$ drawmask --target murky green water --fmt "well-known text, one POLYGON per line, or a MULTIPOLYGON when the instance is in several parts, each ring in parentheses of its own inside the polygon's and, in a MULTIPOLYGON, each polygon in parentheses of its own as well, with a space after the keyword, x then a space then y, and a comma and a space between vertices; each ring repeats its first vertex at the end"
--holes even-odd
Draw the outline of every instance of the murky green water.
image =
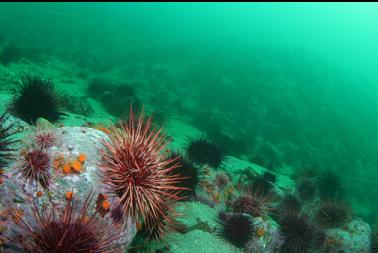
MULTIPOLYGON (((317 226, 322 225, 315 214, 325 200, 340 201, 349 206, 354 219, 359 218, 372 226, 377 219, 378 167, 378 5, 374 3, 349 4, 322 3, 67 3, 1 3, 0 11, 0 112, 11 108, 14 100, 13 90, 23 73, 36 74, 52 81, 63 102, 58 108, 64 115, 57 120, 37 113, 36 118, 24 118, 10 109, 10 113, 32 124, 38 116, 54 122, 56 126, 82 126, 105 130, 116 121, 128 119, 131 103, 136 111, 143 107, 148 115, 153 114, 153 127, 163 127, 173 140, 170 149, 181 152, 183 156, 196 161, 209 159, 210 168, 201 164, 194 164, 198 171, 198 178, 188 200, 179 202, 179 209, 185 214, 187 230, 173 233, 173 238, 161 252, 223 252, 224 247, 217 244, 220 240, 231 247, 236 246, 221 231, 223 226, 216 224, 219 212, 235 213, 235 198, 244 192, 243 188, 268 171, 277 177, 276 182, 267 182, 275 188, 272 193, 276 198, 268 203, 276 210, 282 196, 291 193, 300 198, 304 213, 310 213, 311 221, 317 226), (199 135, 219 148, 215 151, 208 151, 204 143, 190 150, 189 146, 199 135), (221 190, 217 184, 216 177, 224 172, 231 182, 231 189, 221 190), (192 247, 200 238, 209 238, 209 248, 200 250, 192 247), (204 212, 200 199, 211 206, 204 212), (224 159, 218 167, 216 159, 224 159)), ((247 252, 303 252, 281 247, 273 249, 242 246, 227 251, 243 250, 247 252)), ((327 245, 329 241, 312 248, 323 252, 341 252, 327 245)), ((256 216, 274 220, 277 210, 256 216)), ((39 101, 29 101, 30 108, 35 108, 39 101)), ((361 252, 376 252, 373 247, 361 252)), ((257 230, 252 234, 256 241, 257 230)))

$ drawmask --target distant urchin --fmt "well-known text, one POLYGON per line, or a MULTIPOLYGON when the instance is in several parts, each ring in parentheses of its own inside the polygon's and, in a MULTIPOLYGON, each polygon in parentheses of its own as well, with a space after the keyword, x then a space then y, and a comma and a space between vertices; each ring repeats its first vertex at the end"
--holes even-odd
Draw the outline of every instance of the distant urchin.
POLYGON ((322 227, 330 228, 341 227, 348 223, 351 220, 352 216, 352 212, 350 207, 345 203, 341 201, 335 200, 325 200, 327 201, 322 201, 316 215, 316 218, 319 223, 322 227))
POLYGON ((277 210, 279 214, 279 217, 284 217, 288 214, 299 214, 301 210, 301 204, 297 198, 297 197, 291 194, 286 194, 288 195, 283 196, 278 206, 277 210))
POLYGON ((272 196, 270 195, 266 195, 262 194, 257 191, 252 191, 251 189, 247 189, 247 190, 233 201, 232 200, 231 206, 234 212, 239 213, 246 213, 252 216, 253 217, 263 217, 267 215, 271 210, 270 202, 272 196))
POLYGON ((242 248, 246 247, 247 243, 251 241, 256 233, 256 226, 252 217, 246 214, 234 213, 226 214, 222 212, 219 216, 220 230, 219 234, 227 240, 238 248, 242 248))
POLYGON ((196 164, 201 165, 208 165, 215 168, 219 167, 224 159, 224 155, 216 144, 210 140, 203 136, 196 136, 198 137, 191 138, 186 142, 188 142, 186 150, 188 156, 191 161, 196 164))
POLYGON ((261 193, 261 194, 266 196, 273 195, 274 193, 274 186, 272 182, 268 180, 262 175, 256 175, 251 181, 251 183, 249 187, 255 191, 261 193))
POLYGON ((331 171, 327 171, 322 173, 320 177, 317 179, 317 183, 319 191, 319 197, 322 199, 333 199, 338 198, 339 200, 342 196, 343 190, 343 188, 340 176, 335 173, 335 172, 331 171))
POLYGON ((56 122, 63 114, 61 110, 64 103, 64 100, 61 94, 56 91, 52 81, 44 79, 39 75, 23 74, 20 81, 12 92, 13 97, 9 109, 11 113, 25 121, 25 122, 35 124, 38 118, 43 118, 51 122, 56 122))
POLYGON ((287 215, 294 214, 298 214, 301 212, 301 208, 302 208, 301 204, 296 196, 292 194, 286 194, 280 198, 277 204, 273 209, 271 213, 271 217, 275 220, 279 222, 280 220, 285 218, 287 215))
POLYGON ((308 179, 302 179, 297 185, 297 191, 299 198, 303 201, 311 201, 315 198, 317 189, 315 183, 308 179))

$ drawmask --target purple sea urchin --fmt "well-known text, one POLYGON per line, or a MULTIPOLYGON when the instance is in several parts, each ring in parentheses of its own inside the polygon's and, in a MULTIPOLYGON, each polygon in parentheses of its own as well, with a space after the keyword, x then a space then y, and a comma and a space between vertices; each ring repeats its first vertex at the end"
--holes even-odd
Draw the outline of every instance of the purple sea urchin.
POLYGON ((264 176, 260 175, 258 175, 252 179, 252 181, 250 185, 250 188, 257 192, 261 193, 263 195, 272 195, 274 191, 274 186, 271 181, 267 180, 264 176))
POLYGON ((351 210, 348 205, 343 202, 335 200, 327 200, 322 202, 321 203, 319 209, 316 215, 316 218, 320 225, 323 227, 329 228, 340 227, 344 225, 351 220, 351 210))
POLYGON ((10 112, 28 123, 34 123, 41 117, 53 122, 57 121, 62 115, 61 109, 64 100, 60 94, 55 91, 52 81, 46 80, 37 75, 26 74, 26 75, 21 76, 21 81, 13 92, 13 99, 10 105, 10 112))
POLYGON ((193 138, 188 141, 189 143, 187 147, 187 154, 189 158, 193 163, 201 165, 208 165, 212 167, 216 168, 222 163, 224 156, 216 144, 211 141, 203 136, 193 138))
POLYGON ((220 235, 237 247, 240 248, 244 248, 249 241, 252 240, 256 232, 256 227, 252 219, 249 215, 245 214, 233 213, 235 214, 224 214, 220 215, 220 224, 221 226, 220 235))
POLYGON ((238 197, 233 201, 232 200, 231 206, 234 212, 239 213, 246 213, 252 216, 253 217, 261 217, 266 215, 270 210, 269 203, 271 199, 271 195, 264 195, 259 193, 259 192, 248 189, 245 193, 238 197))
POLYGON ((284 216, 288 214, 295 214, 295 213, 299 214, 301 210, 301 204, 297 198, 293 195, 289 194, 290 195, 285 195, 282 200, 281 199, 278 209, 279 213, 280 211, 280 216, 284 216))
POLYGON ((319 247, 323 239, 323 235, 311 221, 307 215, 294 213, 286 214, 282 219, 279 220, 279 227, 280 235, 284 238, 284 242, 281 248, 281 252, 286 253, 308 253, 319 247))
POLYGON ((170 158, 176 160, 176 161, 180 166, 172 172, 172 174, 176 174, 183 178, 182 179, 176 186, 187 189, 188 190, 182 191, 181 191, 179 195, 185 199, 189 198, 195 195, 195 191, 200 179, 202 175, 201 170, 193 164, 186 159, 182 154, 175 152, 170 153, 170 158))

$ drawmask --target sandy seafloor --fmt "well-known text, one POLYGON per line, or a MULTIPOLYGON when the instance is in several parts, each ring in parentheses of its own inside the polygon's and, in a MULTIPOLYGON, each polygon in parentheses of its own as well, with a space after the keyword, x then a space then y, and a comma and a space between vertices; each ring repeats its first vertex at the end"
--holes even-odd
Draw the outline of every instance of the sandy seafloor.
MULTIPOLYGON (((25 72, 43 74, 43 78, 52 79, 57 89, 67 96, 67 100, 73 97, 86 103, 94 110, 86 116, 70 112, 57 123, 58 126, 82 126, 88 122, 97 123, 110 124, 118 120, 106 111, 101 102, 89 97, 86 93, 88 82, 91 78, 102 78, 122 83, 125 77, 122 73, 122 69, 116 69, 100 74, 88 71, 87 77, 83 78, 79 77, 80 68, 54 58, 40 63, 33 63, 25 59, 22 60, 18 63, 13 63, 8 66, 4 66, 0 65, 0 107, 2 112, 9 103, 11 98, 10 91, 12 87, 12 82, 19 79, 20 73, 25 72)), ((175 233, 170 236, 170 246, 171 252, 177 253, 226 252, 243 252, 242 250, 235 247, 219 236, 216 232, 218 216, 221 207, 213 207, 194 201, 190 202, 183 202, 178 205, 178 210, 183 213, 179 220, 189 227, 198 224, 199 222, 206 223, 209 227, 214 228, 211 232, 204 229, 195 229, 185 234, 175 233)), ((185 116, 181 117, 178 115, 170 115, 169 119, 165 123, 164 127, 169 136, 174 138, 169 147, 178 150, 184 150, 188 137, 198 136, 202 131, 192 126, 185 121, 185 116)), ((247 168, 261 174, 268 170, 251 162, 233 157, 227 156, 222 167, 231 177, 234 183, 236 183, 241 171, 247 168)), ((290 191, 295 188, 293 181, 290 178, 291 169, 287 167, 280 170, 281 175, 273 172, 277 176, 276 189, 290 191)), ((135 88, 147 111, 156 111, 149 103, 149 99, 153 96, 154 91, 145 86, 135 87, 135 88)), ((187 105, 196 104, 189 96, 182 98, 187 105)), ((144 80, 139 80, 141 84, 144 80)))

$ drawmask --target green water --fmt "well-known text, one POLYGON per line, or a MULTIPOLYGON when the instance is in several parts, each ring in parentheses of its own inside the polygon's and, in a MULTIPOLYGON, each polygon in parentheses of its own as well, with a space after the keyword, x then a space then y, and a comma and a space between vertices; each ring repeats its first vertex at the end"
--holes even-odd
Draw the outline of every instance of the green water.
MULTIPOLYGON (((21 72, 37 73, 53 80, 58 90, 65 94, 67 104, 63 109, 69 115, 56 124, 79 126, 89 122, 109 124, 120 119, 127 119, 130 102, 138 108, 145 106, 147 113, 154 113, 155 126, 172 126, 179 122, 200 132, 216 143, 224 154, 261 165, 274 173, 290 178, 295 182, 310 169, 317 176, 327 172, 335 173, 340 181, 343 200, 349 203, 356 216, 372 225, 378 217, 378 183, 378 3, 140 3, 1 3, 0 8, 0 52, 11 43, 17 47, 19 56, 10 59, 10 64, 0 64, 0 111, 4 111, 11 100, 10 91, 21 72), (90 84, 96 81, 105 85, 90 90, 90 84)), ((176 141, 187 138, 186 134, 170 136, 176 141)), ((295 192, 295 183, 286 186, 295 192)), ((186 145, 177 141, 179 149, 186 145)))

